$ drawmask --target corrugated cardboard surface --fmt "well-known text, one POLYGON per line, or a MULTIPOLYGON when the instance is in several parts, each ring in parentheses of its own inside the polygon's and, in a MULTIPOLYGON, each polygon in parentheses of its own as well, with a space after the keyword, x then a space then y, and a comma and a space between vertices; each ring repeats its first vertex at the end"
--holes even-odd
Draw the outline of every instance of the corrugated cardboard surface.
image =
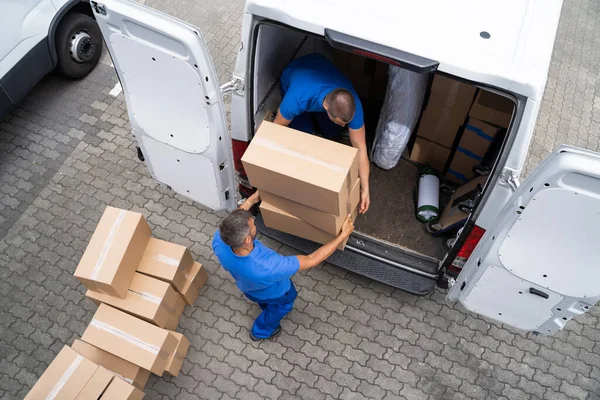
POLYGON ((358 161, 357 152, 355 148, 268 122, 263 122, 242 158, 245 170, 253 186, 277 195, 338 216, 346 214, 346 203, 353 184, 358 177, 358 161))
POLYGON ((194 262, 190 272, 186 279, 186 283, 184 286, 184 290, 180 293, 186 304, 190 305, 194 304, 199 294, 200 289, 204 286, 208 279, 208 276, 205 268, 199 262, 194 262))
POLYGON ((481 158, 474 158, 472 153, 467 153, 461 152, 459 147, 454 156, 447 172, 446 177, 453 182, 460 183, 465 183, 471 180, 475 175, 473 168, 481 163, 481 158))
MULTIPOLYGON (((260 196, 262 200, 288 213, 293 215, 310 224, 332 235, 337 235, 340 231, 342 224, 347 216, 338 216, 321 211, 290 200, 284 198, 265 191, 260 191, 260 196)), ((348 213, 355 212, 360 201, 360 180, 356 180, 352 189, 348 204, 348 213)), ((357 216, 353 214, 353 219, 357 216)))
POLYGON ((471 117, 502 127, 507 128, 511 120, 514 107, 512 101, 505 97, 489 92, 482 90, 480 90, 469 113, 471 117))
POLYGON ((458 209, 458 205, 461 201, 461 199, 470 198, 474 198, 475 193, 469 193, 477 189, 478 184, 484 187, 487 177, 478 177, 456 189, 456 190, 445 207, 440 218, 439 223, 442 227, 442 229, 446 229, 451 226, 466 219, 468 215, 458 209))
POLYGON ((129 384, 121 379, 117 377, 111 383, 108 387, 102 399, 106 398, 108 400, 140 400, 144 398, 144 393, 140 390, 129 384))
POLYGON ((137 268, 138 272, 163 280, 172 284, 178 291, 182 291, 186 280, 185 276, 190 270, 194 261, 189 251, 186 247, 155 238, 151 238, 149 241, 141 260, 137 268))
MULTIPOLYGON (((262 201, 260 209, 265 225, 268 227, 319 243, 324 244, 329 242, 335 238, 336 236, 323 231, 304 221, 264 201, 262 201)), ((346 242, 344 242, 337 248, 343 250, 345 246, 346 242)))
POLYGON ((172 330, 176 330, 179 323, 184 310, 186 304, 182 296, 176 292, 177 298, 173 312, 169 316, 169 318, 166 324, 165 329, 172 330))
POLYGON ((101 304, 83 335, 80 339, 113 354, 160 376, 164 371, 169 355, 174 351, 176 344, 166 330, 155 326, 149 323, 106 305, 101 304))
POLYGON ((76 339, 73 343, 72 348, 85 357, 95 363, 111 371, 135 386, 142 391, 149 377, 150 372, 136 365, 83 341, 76 339))
POLYGON ((118 297, 124 298, 128 288, 151 235, 151 231, 142 214, 111 207, 107 207, 84 253, 74 274, 86 288, 118 297))
POLYGON ((64 400, 75 400, 95 372, 98 366, 91 361, 82 356, 68 346, 64 346, 60 352, 50 364, 24 399, 29 400, 43 399, 52 394, 56 397, 53 398, 64 400))
POLYGON ((438 171, 442 171, 450 155, 451 151, 450 149, 422 138, 417 137, 412 150, 410 159, 421 164, 430 166, 438 171))
POLYGON ((176 350, 169 359, 168 364, 167 362, 166 372, 173 376, 177 376, 179 373, 190 346, 190 342, 183 334, 176 332, 169 332, 177 340, 178 344, 176 350))
POLYGON ((115 375, 106 369, 99 365, 95 372, 82 390, 77 397, 76 400, 83 400, 98 399, 103 393, 113 379, 115 375))
POLYGON ((135 316, 139 317, 160 327, 164 328, 170 316, 174 311, 177 301, 178 294, 172 286, 168 283, 140 273, 136 272, 126 295, 123 299, 101 293, 88 290, 85 295, 97 303, 101 302, 112 306, 135 316))

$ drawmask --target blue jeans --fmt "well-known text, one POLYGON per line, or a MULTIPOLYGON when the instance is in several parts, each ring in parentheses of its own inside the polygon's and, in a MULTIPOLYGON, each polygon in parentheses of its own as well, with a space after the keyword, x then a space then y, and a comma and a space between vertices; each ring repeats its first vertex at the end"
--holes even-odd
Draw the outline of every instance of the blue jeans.
POLYGON ((290 290, 282 296, 271 299, 258 299, 250 295, 245 294, 248 299, 257 303, 263 312, 256 318, 251 331, 254 336, 258 338, 269 338, 279 326, 282 319, 292 310, 294 302, 297 296, 297 291, 292 281, 291 284, 290 290))

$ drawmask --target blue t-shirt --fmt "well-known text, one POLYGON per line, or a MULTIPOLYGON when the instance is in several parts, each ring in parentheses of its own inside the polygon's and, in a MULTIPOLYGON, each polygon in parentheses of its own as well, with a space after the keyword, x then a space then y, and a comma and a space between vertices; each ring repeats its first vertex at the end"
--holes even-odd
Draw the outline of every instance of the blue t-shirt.
POLYGON ((212 247, 223 268, 229 272, 236 281, 236 285, 242 292, 259 299, 270 299, 282 296, 290 290, 291 284, 291 277, 300 269, 300 262, 296 256, 283 256, 265 246, 258 240, 254 239, 254 248, 248 256, 239 256, 226 244, 222 240, 218 229, 213 237, 212 247))
POLYGON ((327 94, 338 88, 346 89, 352 93, 355 99, 356 107, 354 117, 347 126, 352 129, 360 129, 364 124, 364 117, 361 102, 349 79, 330 61, 325 56, 318 54, 310 54, 294 60, 283 71, 280 80, 281 90, 284 95, 280 107, 280 113, 285 119, 290 120, 304 112, 326 112, 322 104, 327 94))

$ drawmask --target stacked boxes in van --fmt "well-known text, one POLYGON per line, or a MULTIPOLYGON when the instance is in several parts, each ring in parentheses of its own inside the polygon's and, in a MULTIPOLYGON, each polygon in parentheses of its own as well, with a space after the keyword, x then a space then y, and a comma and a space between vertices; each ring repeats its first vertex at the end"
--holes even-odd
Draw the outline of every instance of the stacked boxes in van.
POLYGON ((356 217, 360 194, 357 149, 348 146, 264 121, 261 125, 241 160, 251 184, 259 190, 262 201, 260 209, 266 226, 320 243, 326 243, 339 234, 343 222, 349 214, 356 217))
POLYGON ((65 347, 62 351, 74 353, 76 357, 68 358, 77 365, 61 361, 51 365, 31 392, 34 399, 40 392, 38 386, 48 389, 52 384, 54 378, 65 380, 64 367, 73 372, 81 362, 112 372, 111 376, 119 377, 102 387, 101 394, 96 397, 90 393, 103 385, 99 383, 86 389, 81 384, 68 392, 80 396, 78 389, 89 398, 134 399, 143 397, 143 388, 151 372, 161 376, 165 371, 174 377, 178 375, 190 343, 182 334, 175 332, 186 303, 192 305, 208 278, 204 266, 194 261, 187 248, 151 237, 151 231, 142 214, 113 208, 107 207, 86 249, 74 274, 87 289, 86 295, 99 306, 93 318, 81 339, 74 342, 72 348, 65 347), (122 393, 131 393, 124 397, 122 393))

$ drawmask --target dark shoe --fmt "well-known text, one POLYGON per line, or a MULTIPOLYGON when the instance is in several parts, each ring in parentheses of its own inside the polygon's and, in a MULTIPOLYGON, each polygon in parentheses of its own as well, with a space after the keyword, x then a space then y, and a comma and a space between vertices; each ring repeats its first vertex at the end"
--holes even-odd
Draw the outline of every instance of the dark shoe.
POLYGON ((278 326, 271 336, 270 336, 266 338, 259 338, 253 335, 251 331, 250 331, 249 335, 252 341, 259 341, 268 339, 272 339, 279 335, 281 332, 281 326, 278 326))

